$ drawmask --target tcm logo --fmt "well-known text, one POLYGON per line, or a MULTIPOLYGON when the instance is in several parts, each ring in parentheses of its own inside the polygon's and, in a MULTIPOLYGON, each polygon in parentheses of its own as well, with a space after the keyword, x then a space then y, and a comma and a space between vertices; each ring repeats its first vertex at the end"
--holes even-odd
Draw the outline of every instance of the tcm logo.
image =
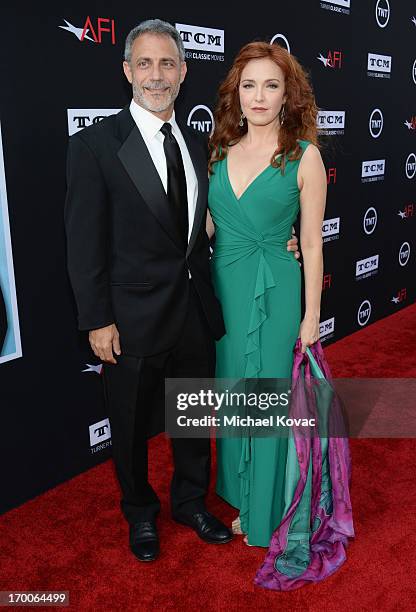
POLYGON ((369 207, 364 215, 363 222, 363 227, 364 231, 367 235, 371 235, 375 231, 377 223, 378 218, 376 209, 373 207, 369 207))
POLYGON ((325 57, 321 52, 317 58, 323 64, 325 68, 332 68, 341 69, 342 65, 342 57, 343 55, 341 51, 337 50, 330 51, 330 49, 325 57))
POLYGON ((372 256, 365 259, 359 260, 356 263, 356 278, 365 278, 376 273, 378 271, 379 259, 379 254, 372 256))
POLYGON ((327 168, 327 184, 336 184, 337 178, 337 168, 335 167, 329 167, 331 168, 327 168))
POLYGON ((190 112, 188 116, 187 125, 198 131, 211 135, 214 129, 214 118, 212 112, 208 106, 202 105, 196 105, 190 112))
POLYGON ((220 53, 224 53, 224 30, 208 28, 200 26, 196 26, 177 23, 174 25, 179 32, 183 41, 185 49, 188 49, 202 51, 212 51, 220 53))
POLYGON ((384 121, 382 111, 376 107, 372 112, 369 119, 369 130, 372 137, 376 139, 381 135, 383 129, 383 125, 384 121))
POLYGON ((393 302, 395 304, 399 304, 406 300, 407 296, 407 288, 403 288, 398 291, 397 295, 392 297, 391 302, 393 302))
POLYGON ((340 218, 327 219, 323 221, 322 228, 323 243, 334 240, 339 238, 340 226, 340 218))
POLYGON ((368 322, 370 318, 372 310, 371 304, 368 300, 364 300, 360 305, 358 309, 357 316, 357 321, 360 326, 365 326, 368 322))
POLYGON ((409 260, 410 256, 410 245, 408 242, 404 242, 401 246, 399 250, 399 263, 401 267, 402 267, 406 266, 409 260))
POLYGON ((331 288, 332 280, 332 273, 328 273, 323 275, 322 290, 323 291, 331 288))
POLYGON ((406 177, 411 180, 415 177, 416 171, 416 156, 414 153, 410 153, 406 159, 405 168, 406 177))
POLYGON ((290 44, 287 38, 284 34, 280 33, 276 33, 272 38, 270 42, 270 44, 274 44, 276 43, 285 48, 288 52, 289 53, 291 53, 290 44))
POLYGON ((322 0, 320 4, 321 8, 337 13, 350 14, 350 0, 328 0, 324 1, 322 0))
POLYGON ((405 121, 404 124, 408 129, 409 130, 416 130, 416 116, 412 116, 410 120, 411 121, 405 121))
POLYGON ((414 212, 415 206, 413 203, 408 203, 405 207, 403 211, 399 210, 398 215, 402 219, 407 219, 414 216, 414 212))
POLYGON ((322 134, 327 135, 344 134, 345 122, 345 111, 324 111, 322 110, 318 112, 317 121, 317 126, 321 133, 322 134))
POLYGON ((390 14, 390 6, 388 0, 377 0, 375 11, 376 22, 380 28, 385 28, 389 22, 390 14))
POLYGON ((392 57, 385 55, 370 53, 368 53, 368 57, 367 70, 369 76, 373 76, 381 78, 390 78, 391 69, 392 61, 392 57))
POLYGON ((111 438, 111 430, 110 423, 108 418, 105 419, 90 426, 89 425, 90 445, 91 447, 95 446, 111 438))
POLYGON ((335 317, 330 318, 324 321, 320 322, 319 329, 320 339, 322 340, 326 340, 331 336, 334 334, 335 328, 335 317))
POLYGON ((362 169, 361 176, 362 182, 371 182, 385 179, 384 178, 385 170, 385 160, 378 160, 362 161, 362 169))
POLYGON ((106 117, 119 112, 121 109, 67 109, 68 131, 69 136, 72 135, 86 127, 97 123, 106 117))
POLYGON ((83 27, 77 27, 73 25, 65 19, 63 20, 66 24, 66 26, 60 25, 59 27, 73 34, 82 42, 86 39, 87 40, 100 44, 105 40, 111 39, 111 44, 116 45, 115 24, 114 19, 98 17, 94 25, 94 23, 88 15, 83 27))

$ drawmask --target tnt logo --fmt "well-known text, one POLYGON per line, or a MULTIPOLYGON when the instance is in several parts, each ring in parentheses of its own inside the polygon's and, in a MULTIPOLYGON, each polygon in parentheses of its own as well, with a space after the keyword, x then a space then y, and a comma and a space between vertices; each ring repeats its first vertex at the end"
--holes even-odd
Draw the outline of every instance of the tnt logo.
POLYGON ((364 231, 367 235, 371 235, 374 231, 376 227, 377 223, 377 210, 373 207, 369 207, 365 213, 363 220, 363 227, 364 231))
POLYGON ((407 289, 405 288, 403 288, 398 291, 397 295, 392 297, 391 302, 397 304, 401 303, 406 300, 407 296, 407 289))
POLYGON ((358 309, 357 316, 357 321, 360 326, 365 326, 368 322, 370 318, 372 310, 371 304, 368 300, 364 300, 360 305, 358 309))
POLYGON ((329 167, 331 168, 327 168, 327 184, 336 184, 337 176, 337 168, 335 167, 329 167))
POLYGON ((214 119, 211 109, 204 105, 196 105, 190 112, 188 116, 187 125, 198 131, 209 134, 210 135, 214 128, 214 119))
POLYGON ((338 50, 329 50, 326 56, 321 53, 319 55, 317 58, 325 67, 340 69, 342 68, 343 55, 342 51, 338 50))
POLYGON ((330 273, 323 275, 322 291, 331 288, 332 280, 332 274, 330 273))
POLYGON ((382 111, 376 107, 372 112, 369 119, 369 129, 370 133, 373 138, 378 138, 383 130, 383 125, 384 121, 382 111))
POLYGON ((82 42, 86 39, 92 42, 100 44, 107 39, 111 39, 111 44, 116 45, 115 20, 110 18, 98 17, 94 23, 90 16, 87 17, 83 27, 77 27, 73 25, 65 19, 66 26, 59 26, 59 27, 72 33, 82 42))
POLYGON ((380 28, 385 28, 389 22, 390 14, 390 6, 388 0, 377 0, 375 12, 376 22, 380 28))
POLYGON ((416 156, 414 153, 410 153, 407 158, 406 161, 405 170, 406 176, 408 179, 412 179, 415 177, 416 171, 416 156))
POLYGON ((401 246, 399 250, 399 257, 398 255, 400 267, 401 266, 402 267, 406 266, 409 260, 410 256, 410 245, 408 242, 404 242, 401 246))

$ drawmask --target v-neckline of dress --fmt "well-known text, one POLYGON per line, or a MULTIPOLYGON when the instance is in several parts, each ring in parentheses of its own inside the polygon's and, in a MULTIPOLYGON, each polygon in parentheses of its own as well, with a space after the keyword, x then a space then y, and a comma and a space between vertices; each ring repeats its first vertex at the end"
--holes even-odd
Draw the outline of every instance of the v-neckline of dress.
POLYGON ((231 182, 228 170, 228 155, 225 159, 225 167, 226 175, 229 187, 236 201, 239 203, 246 193, 255 182, 271 167, 272 167, 270 163, 261 171, 257 174, 242 192, 238 198, 236 194, 231 183, 231 182))

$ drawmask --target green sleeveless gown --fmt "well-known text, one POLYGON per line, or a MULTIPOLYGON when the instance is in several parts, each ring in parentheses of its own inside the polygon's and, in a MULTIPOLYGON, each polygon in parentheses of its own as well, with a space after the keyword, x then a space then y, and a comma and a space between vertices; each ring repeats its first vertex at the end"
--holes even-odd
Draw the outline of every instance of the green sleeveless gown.
MULTIPOLYGON (((299 265, 292 252, 287 251, 287 241, 291 236, 292 226, 299 213, 299 190, 297 184, 297 172, 300 160, 287 161, 284 175, 271 165, 258 175, 238 199, 233 192, 227 172, 227 158, 215 164, 209 187, 209 207, 215 227, 215 247, 211 262, 214 287, 222 306, 227 334, 216 344, 216 378, 291 378, 293 350, 299 331, 301 312, 301 279, 299 265)), ((285 476, 288 441, 284 438, 246 438, 217 438, 217 493, 233 506, 238 508, 243 532, 248 534, 248 544, 267 547, 272 534, 282 519, 284 508, 285 476)), ((299 141, 303 153, 310 142, 299 141)))

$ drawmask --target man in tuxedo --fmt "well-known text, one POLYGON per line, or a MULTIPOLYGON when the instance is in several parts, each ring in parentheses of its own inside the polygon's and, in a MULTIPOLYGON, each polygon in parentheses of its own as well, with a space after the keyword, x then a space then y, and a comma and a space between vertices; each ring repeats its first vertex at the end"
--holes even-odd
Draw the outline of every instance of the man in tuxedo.
MULTIPOLYGON (((186 74, 185 53, 180 35, 172 25, 156 19, 143 22, 129 33, 126 40, 124 72, 134 91, 129 107, 70 137, 67 174, 68 187, 65 211, 68 251, 68 267, 78 309, 79 330, 88 330, 92 350, 104 363, 104 381, 112 431, 113 455, 122 493, 121 508, 130 526, 130 549, 140 561, 152 561, 159 555, 159 542, 156 525, 160 502, 148 479, 147 438, 163 430, 165 377, 206 378, 215 376, 215 343, 225 332, 221 309, 212 287, 209 266, 209 242, 205 227, 208 185, 206 144, 203 136, 176 121, 173 105, 186 74)), ((208 487, 210 467, 210 439, 173 439, 172 444, 174 471, 170 489, 172 519, 191 528, 207 543, 226 543, 232 539, 232 532, 206 509, 204 501, 208 487)))

